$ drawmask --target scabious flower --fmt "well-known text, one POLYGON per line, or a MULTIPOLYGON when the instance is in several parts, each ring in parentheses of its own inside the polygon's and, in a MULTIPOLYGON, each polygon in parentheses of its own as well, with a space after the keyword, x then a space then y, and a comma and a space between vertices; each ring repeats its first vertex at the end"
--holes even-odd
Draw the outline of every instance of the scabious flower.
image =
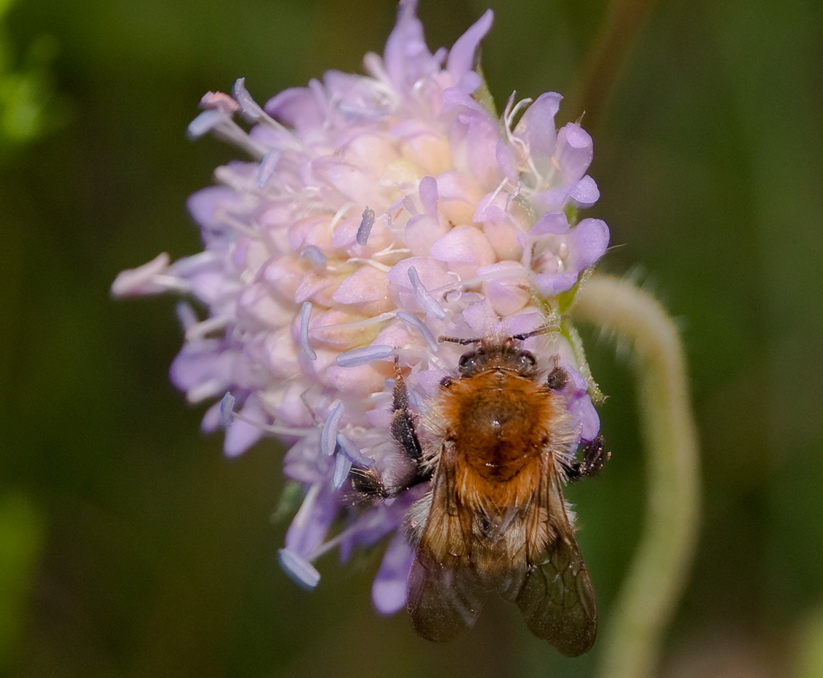
POLYGON ((210 132, 239 146, 252 158, 217 168, 217 185, 193 194, 187 206, 202 230, 204 251, 172 263, 165 253, 140 268, 121 273, 112 288, 120 296, 178 292, 196 302, 179 308, 186 340, 171 369, 172 380, 192 402, 214 401, 202 423, 208 431, 226 424, 225 453, 238 456, 263 436, 274 435, 286 444, 284 475, 302 486, 303 497, 281 549, 281 564, 299 583, 312 588, 321 578, 313 563, 322 554, 336 547, 344 560, 354 550, 391 538, 372 589, 376 608, 387 613, 402 607, 412 554, 400 528, 407 509, 427 488, 419 486, 376 506, 351 506, 345 482, 352 467, 374 467, 381 475, 396 473, 404 460, 389 431, 395 362, 404 373, 412 409, 421 415, 444 376, 452 374, 462 348, 437 337, 509 336, 554 323, 561 331, 529 339, 543 361, 555 355, 571 377, 566 388, 580 443, 593 439, 600 429, 580 351, 564 315, 584 274, 607 249, 608 227, 599 219, 575 220, 576 211, 598 200, 598 188, 586 172, 592 158, 592 138, 574 122, 557 129, 554 121, 562 96, 552 93, 516 103, 513 96, 499 118, 476 96, 483 82, 475 67, 476 47, 493 23, 487 11, 451 48, 429 52, 412 0, 403 3, 383 56, 367 54, 364 76, 332 71, 305 87, 286 90, 259 107, 239 79, 232 94, 208 93, 189 131, 194 137, 210 132))

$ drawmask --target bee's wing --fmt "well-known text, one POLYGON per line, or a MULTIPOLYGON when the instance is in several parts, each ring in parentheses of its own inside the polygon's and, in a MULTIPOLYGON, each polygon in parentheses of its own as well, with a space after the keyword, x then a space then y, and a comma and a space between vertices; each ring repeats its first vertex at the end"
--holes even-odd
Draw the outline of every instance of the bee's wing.
POLYGON ((437 562, 427 553, 418 553, 412 567, 409 580, 408 609, 412 623, 418 634, 427 639, 437 642, 446 642, 455 638, 475 624, 482 607, 482 600, 479 589, 472 573, 461 565, 437 562))
POLYGON ((481 610, 483 600, 478 578, 470 562, 471 544, 471 517, 460 503, 455 491, 453 465, 444 453, 434 475, 431 506, 426 525, 422 533, 409 577, 407 605, 413 627, 423 638, 438 642, 449 641, 474 625, 481 610))
POLYGON ((550 459, 539 490, 537 500, 530 509, 527 518, 527 548, 542 541, 528 535, 538 535, 546 527, 540 523, 548 519, 550 539, 546 548, 527 553, 527 568, 517 589, 504 596, 513 598, 521 610, 529 629, 538 637, 547 641, 567 656, 577 656, 589 650, 595 641, 597 623, 595 597, 592 584, 576 543, 561 491, 561 480, 554 461, 550 459))

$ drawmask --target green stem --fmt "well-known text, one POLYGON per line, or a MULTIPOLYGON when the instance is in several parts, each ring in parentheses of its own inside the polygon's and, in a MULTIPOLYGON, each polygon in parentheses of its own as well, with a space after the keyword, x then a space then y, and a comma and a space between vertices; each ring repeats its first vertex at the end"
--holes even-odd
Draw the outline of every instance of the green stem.
POLYGON ((655 0, 611 0, 586 58, 574 80, 575 85, 569 94, 563 109, 576 120, 585 113, 584 124, 589 133, 593 132, 603 117, 622 71, 629 59, 636 40, 640 34, 655 4, 655 0))
POLYGON ((606 276, 593 276, 580 292, 572 313, 577 318, 605 329, 631 344, 636 356, 641 431, 646 446, 647 482, 647 502, 645 523, 636 552, 606 631, 599 674, 603 678, 646 678, 655 674, 662 637, 683 589, 698 535, 699 480, 697 435, 690 405, 684 354, 677 328, 662 306, 651 296, 628 281, 606 276))

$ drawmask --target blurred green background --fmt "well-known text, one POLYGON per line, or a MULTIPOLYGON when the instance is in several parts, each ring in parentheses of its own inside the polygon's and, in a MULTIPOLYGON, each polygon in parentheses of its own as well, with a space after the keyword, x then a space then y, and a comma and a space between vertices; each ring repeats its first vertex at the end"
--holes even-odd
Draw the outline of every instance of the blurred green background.
MULTIPOLYGON (((186 196, 211 182, 211 170, 239 153, 209 138, 192 144, 183 135, 204 91, 229 89, 239 75, 259 102, 332 68, 358 72, 364 51, 381 51, 396 15, 394 1, 141 0, 19 0, 0 29, 0 218, 8 239, 0 254, 0 676, 589 676, 599 648, 581 659, 566 660, 528 635, 513 606, 491 606, 474 632, 451 646, 435 646, 416 638, 403 614, 387 619, 373 613, 369 593, 376 558, 340 568, 332 555, 319 563, 324 579, 313 594, 297 590, 275 562, 287 523, 270 521, 282 487, 279 450, 267 441, 235 461, 222 458, 220 438, 199 435, 201 409, 190 408, 167 381, 167 367, 181 344, 171 298, 113 302, 107 290, 118 271, 146 262, 164 249, 177 257, 198 251, 199 235, 184 210, 186 196)), ((702 444, 704 491, 703 522, 695 566, 665 644, 660 676, 823 676, 823 330, 823 4, 815 0, 677 0, 656 5, 639 35, 619 36, 631 49, 609 103, 588 109, 597 146, 592 171, 603 197, 587 214, 607 219, 615 246, 600 269, 633 276, 663 300, 684 330, 702 444)), ((605 0, 421 1, 430 48, 449 44, 490 5, 496 10, 495 26, 483 44, 483 65, 497 101, 548 91, 573 92, 610 6, 605 0)), ((598 591, 602 617, 608 618, 643 519, 644 479, 630 367, 606 340, 587 332, 595 374, 610 397, 601 414, 614 457, 600 479, 571 488, 582 526, 580 541, 598 591)))

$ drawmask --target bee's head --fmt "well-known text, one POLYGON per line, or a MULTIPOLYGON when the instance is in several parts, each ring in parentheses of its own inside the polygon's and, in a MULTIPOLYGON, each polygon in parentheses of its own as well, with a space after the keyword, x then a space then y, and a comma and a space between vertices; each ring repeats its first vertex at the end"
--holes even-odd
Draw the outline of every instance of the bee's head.
POLYGON ((513 371, 522 376, 531 377, 537 372, 537 362, 535 356, 529 351, 520 348, 515 340, 510 338, 500 342, 479 339, 477 348, 466 352, 460 358, 458 364, 459 375, 463 378, 469 377, 483 371, 498 368, 513 371))
MULTIPOLYGON (((521 348, 521 343, 531 337, 556 331, 556 327, 551 322, 534 330, 500 339, 478 338, 469 339, 445 336, 441 336, 438 340, 464 345, 473 345, 472 349, 462 354, 458 363, 458 373, 461 378, 466 378, 489 369, 503 369, 511 371, 528 378, 534 378, 538 371, 537 361, 533 353, 521 348)), ((444 381, 451 381, 448 377, 444 381)))

